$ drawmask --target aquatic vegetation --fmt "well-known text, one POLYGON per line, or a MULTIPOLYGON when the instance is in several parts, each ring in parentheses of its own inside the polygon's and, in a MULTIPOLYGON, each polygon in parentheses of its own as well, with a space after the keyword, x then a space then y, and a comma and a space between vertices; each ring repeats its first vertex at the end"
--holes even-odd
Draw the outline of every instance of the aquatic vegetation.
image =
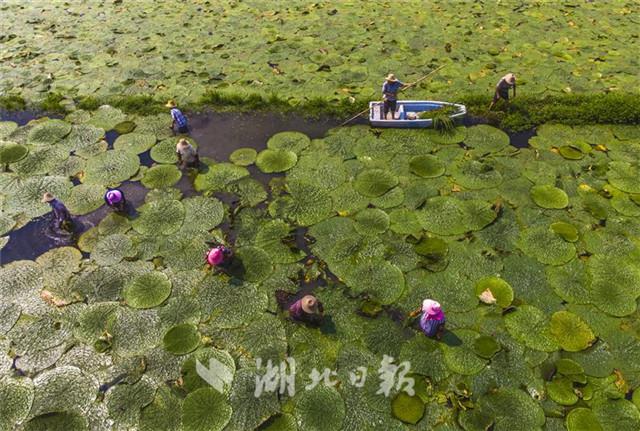
MULTIPOLYGON (((112 428, 215 430, 279 429, 330 430, 403 429, 407 426, 478 430, 584 429, 636 430, 640 425, 637 395, 640 382, 637 304, 640 293, 639 209, 636 185, 638 127, 544 125, 530 141, 532 148, 514 149, 503 132, 488 125, 458 128, 452 137, 426 131, 384 131, 377 135, 362 127, 335 129, 315 141, 298 132, 278 133, 258 151, 245 148, 232 153, 229 162, 206 159, 198 171, 182 172, 174 166, 175 139, 167 135, 167 115, 131 116, 112 106, 58 120, 39 119, 23 126, 0 125, 4 141, 28 151, 21 160, 7 160, 0 176, 0 233, 6 237, 50 210, 40 200, 43 191, 52 191, 67 203, 74 216, 98 213, 106 187, 135 183, 146 192, 133 214, 107 214, 73 244, 53 248, 29 260, 16 260, 0 268, 0 427, 108 430, 112 428), (326 317, 319 329, 293 324, 277 310, 275 290, 296 291, 300 285, 311 286, 325 308, 326 317), (438 300, 447 314, 447 330, 440 341, 424 337, 410 315, 427 296, 438 300), (288 358, 296 359, 295 392, 266 390, 256 398, 256 376, 263 378, 268 359, 278 366, 288 358), (388 396, 380 391, 380 364, 385 355, 410 364, 414 393, 390 386, 388 396), (223 271, 205 269, 204 256, 210 243, 227 238, 235 246, 233 264, 223 271), (198 364, 216 363, 227 371, 218 391, 198 371, 198 364), (125 122, 129 123, 110 149, 104 135, 125 122), (188 179, 195 189, 175 188, 188 179), (368 373, 360 387, 355 372, 368 373)), ((337 64, 338 59, 324 53, 316 60, 337 64)))

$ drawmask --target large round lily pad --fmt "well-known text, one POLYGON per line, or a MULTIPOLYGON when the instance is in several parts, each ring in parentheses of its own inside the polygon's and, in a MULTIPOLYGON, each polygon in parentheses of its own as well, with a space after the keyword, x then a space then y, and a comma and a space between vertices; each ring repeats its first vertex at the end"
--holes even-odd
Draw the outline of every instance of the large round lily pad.
POLYGON ((134 308, 151 308, 159 305, 166 300, 171 293, 171 283, 167 276, 163 273, 157 271, 140 275, 131 281, 123 290, 123 296, 127 304, 134 308))
POLYGON ((389 226, 389 217, 386 212, 375 208, 368 208, 359 212, 355 217, 356 222, 355 227, 358 232, 364 235, 377 235, 386 231, 389 226))
POLYGON ((178 355, 183 355, 193 351, 200 345, 201 340, 200 335, 196 326, 192 324, 187 323, 174 326, 165 333, 163 340, 164 348, 171 353, 178 355))
POLYGON ((430 232, 441 235, 452 235, 481 229, 493 221, 497 215, 489 203, 478 200, 461 200, 448 196, 439 196, 429 199, 422 210, 418 212, 418 217, 424 229, 430 232))
POLYGON ((587 324, 575 314, 567 311, 558 311, 552 315, 550 323, 550 333, 554 336, 558 343, 564 350, 574 352, 583 350, 589 347, 595 340, 595 336, 587 324))
POLYGON ((33 382, 27 378, 16 379, 5 376, 0 381, 0 428, 8 430, 13 428, 15 424, 19 423, 25 419, 31 409, 34 397, 34 391, 33 382))
POLYGON ((177 183, 182 176, 182 172, 174 165, 159 165, 149 168, 151 169, 146 170, 141 181, 144 186, 150 189, 158 189, 171 187, 177 183))
POLYGON ((136 154, 130 152, 118 150, 111 150, 97 155, 89 159, 86 165, 85 175, 82 182, 89 184, 100 184, 104 185, 117 184, 130 178, 138 172, 139 164, 139 160, 136 154))
POLYGON ((519 248, 526 254, 545 264, 556 265, 561 265, 568 262, 574 258, 576 254, 576 250, 574 245, 565 241, 549 228, 542 226, 536 226, 522 231, 518 244, 519 248))
POLYGON ((26 146, 10 142, 6 143, 0 143, 0 165, 8 164, 16 162, 23 159, 27 155, 29 151, 26 146))
POLYGON ((156 135, 139 133, 133 132, 135 133, 130 133, 119 136, 114 143, 114 149, 117 150, 128 151, 136 154, 140 154, 148 150, 156 143, 156 135))
POLYGON ((512 337, 532 349, 551 352, 557 349, 557 344, 550 328, 549 320, 545 314, 538 308, 528 305, 523 305, 514 312, 508 314, 505 319, 505 326, 512 337))
POLYGON ((398 179, 391 172, 381 169, 368 169, 361 172, 356 178, 354 183, 354 187, 361 195, 369 197, 376 197, 382 195, 398 184, 398 179))
POLYGON ((501 173, 488 163, 484 163, 474 160, 467 160, 457 164, 450 170, 451 174, 456 182, 467 189, 474 190, 497 187, 502 183, 503 179, 501 173))
POLYGON ((168 235, 177 232, 182 225, 185 217, 185 209, 183 205, 180 201, 168 199, 157 200, 145 204, 139 208, 140 215, 133 222, 133 227, 137 232, 145 235, 156 234, 168 235))
POLYGON ((342 423, 345 416, 345 409, 344 402, 339 393, 332 387, 321 384, 312 389, 300 392, 296 397, 295 401, 294 414, 296 417, 300 428, 309 431, 338 431, 342 429, 342 423))
POLYGON ((310 138, 305 134, 298 132, 281 132, 272 136, 267 142, 267 147, 270 149, 291 151, 298 154, 310 145, 310 138))
POLYGON ((72 125, 62 120, 54 119, 42 122, 33 127, 29 132, 27 142, 31 145, 52 145, 63 139, 67 135, 71 132, 72 125))
POLYGON ((404 392, 400 392, 393 400, 391 404, 393 416, 406 423, 415 424, 424 416, 425 408, 424 402, 417 395, 411 396, 404 392))
POLYGON ((530 195, 534 202, 539 206, 543 208, 556 209, 561 209, 567 207, 569 200, 567 194, 562 189, 549 185, 538 185, 531 188, 530 195))
POLYGON ((268 148, 262 151, 257 155, 256 164, 261 171, 267 173, 274 173, 287 171, 297 164, 297 156, 294 152, 287 150, 276 150, 268 148))
POLYGON ((256 161, 257 155, 257 151, 253 148, 240 148, 230 153, 229 160, 233 163, 240 166, 248 166, 252 164, 256 161))
POLYGON ((485 277, 477 281, 475 287, 475 294, 478 296, 482 295, 486 290, 489 290, 499 306, 505 308, 509 306, 513 300, 514 296, 512 287, 507 282, 500 278, 493 276, 485 277))
POLYGON ((219 431, 223 430, 231 418, 232 410, 227 401, 225 396, 221 394, 211 387, 203 387, 187 395, 183 403, 182 422, 182 429, 185 431, 219 431))
POLYGON ((410 159, 409 164, 410 170, 415 174, 425 178, 434 178, 443 175, 445 171, 445 166, 438 158, 432 155, 422 155, 420 156, 415 156, 410 159))

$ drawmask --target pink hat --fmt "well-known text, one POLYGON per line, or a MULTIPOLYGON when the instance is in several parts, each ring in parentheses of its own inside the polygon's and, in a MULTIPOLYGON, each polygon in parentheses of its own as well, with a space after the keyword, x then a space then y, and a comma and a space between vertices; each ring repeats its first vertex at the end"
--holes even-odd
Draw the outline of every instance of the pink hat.
POLYGON ((214 266, 218 265, 223 262, 223 258, 224 258, 222 249, 219 247, 215 247, 208 252, 207 257, 207 261, 210 265, 214 266))
POLYGON ((423 302, 422 307, 422 311, 428 315, 433 316, 437 315, 441 312, 441 308, 440 304, 436 301, 429 299, 425 299, 423 302))
POLYGON ((106 197, 107 201, 113 204, 119 203, 122 199, 122 193, 118 190, 110 190, 106 193, 106 197))

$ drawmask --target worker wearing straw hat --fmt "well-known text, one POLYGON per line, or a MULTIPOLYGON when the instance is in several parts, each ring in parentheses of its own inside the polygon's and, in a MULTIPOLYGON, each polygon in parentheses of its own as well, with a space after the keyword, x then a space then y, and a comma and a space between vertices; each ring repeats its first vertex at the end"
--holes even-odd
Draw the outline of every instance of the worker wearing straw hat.
POLYGON ((169 100, 165 106, 170 108, 170 113, 173 121, 171 127, 174 133, 187 134, 188 132, 188 124, 186 116, 177 107, 177 103, 173 100, 169 100))
POLYGON ((70 213, 64 204, 59 200, 55 196, 49 192, 43 194, 41 202, 49 204, 54 214, 55 219, 57 228, 59 228, 67 230, 71 230, 71 225, 72 221, 70 213))
POLYGON ((322 323, 323 313, 324 311, 322 303, 312 294, 307 294, 292 302, 292 301, 298 295, 282 290, 278 290, 275 292, 276 300, 281 309, 288 311, 289 316, 293 321, 318 326, 322 323))
POLYGON ((176 146, 176 153, 178 157, 179 163, 181 168, 187 167, 190 168, 199 168, 199 156, 196 149, 185 139, 181 138, 178 142, 176 146))
POLYGON ((516 79, 515 74, 509 73, 502 77, 496 86, 494 96, 489 108, 490 111, 496 103, 501 99, 505 100, 507 103, 509 100, 509 91, 512 87, 513 91, 513 97, 516 98, 516 79))
POLYGON ((396 78, 394 74, 390 73, 386 78, 382 86, 383 104, 383 109, 384 119, 387 119, 388 112, 391 112, 393 120, 395 113, 397 106, 397 94, 400 89, 405 85, 396 78))

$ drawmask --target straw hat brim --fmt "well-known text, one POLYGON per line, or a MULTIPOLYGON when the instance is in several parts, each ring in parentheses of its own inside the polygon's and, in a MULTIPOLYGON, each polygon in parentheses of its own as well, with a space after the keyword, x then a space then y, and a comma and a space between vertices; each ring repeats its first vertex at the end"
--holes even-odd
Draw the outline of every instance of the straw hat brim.
POLYGON ((176 107, 177 106, 175 102, 171 101, 170 101, 165 104, 165 107, 172 108, 176 107))

